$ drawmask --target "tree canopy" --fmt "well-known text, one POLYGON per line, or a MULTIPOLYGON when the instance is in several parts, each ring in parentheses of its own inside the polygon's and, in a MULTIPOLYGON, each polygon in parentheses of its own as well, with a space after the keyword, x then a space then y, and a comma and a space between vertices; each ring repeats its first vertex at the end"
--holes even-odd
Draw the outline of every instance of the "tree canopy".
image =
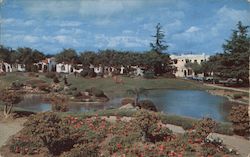
POLYGON ((163 53, 163 51, 167 50, 168 46, 165 41, 164 39, 165 35, 163 30, 162 29, 162 25, 161 27, 160 23, 158 23, 155 28, 156 28, 156 32, 155 35, 151 36, 155 38, 155 41, 152 43, 150 43, 151 50, 159 54, 163 53))
POLYGON ((248 30, 249 26, 245 26, 240 22, 238 22, 236 30, 233 30, 233 32, 231 36, 223 45, 224 53, 219 53, 213 56, 212 55, 207 63, 211 66, 206 70, 213 71, 215 75, 216 76, 217 76, 221 78, 236 78, 239 82, 239 79, 242 79, 245 84, 249 84, 249 66, 250 44, 250 38, 248 35, 248 30))

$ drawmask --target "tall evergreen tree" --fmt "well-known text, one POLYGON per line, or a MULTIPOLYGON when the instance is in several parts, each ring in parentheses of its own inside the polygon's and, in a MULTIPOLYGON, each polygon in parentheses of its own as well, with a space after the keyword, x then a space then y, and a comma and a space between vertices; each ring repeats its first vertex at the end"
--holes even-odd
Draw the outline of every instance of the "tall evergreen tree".
POLYGON ((219 75, 223 78, 236 78, 239 83, 240 78, 241 79, 245 82, 243 83, 249 83, 249 65, 250 45, 250 38, 247 33, 248 33, 248 30, 249 26, 245 26, 239 21, 237 25, 237 29, 233 31, 231 38, 228 41, 227 39, 225 44, 223 44, 224 53, 221 57, 219 61, 221 63, 218 65, 219 71, 219 75))
POLYGON ((155 28, 156 28, 156 34, 152 36, 153 38, 154 36, 155 40, 153 43, 150 43, 150 46, 152 50, 153 51, 159 54, 163 53, 166 49, 167 51, 168 46, 165 41, 164 39, 165 35, 163 30, 162 29, 162 25, 161 27, 160 23, 158 23, 155 28))

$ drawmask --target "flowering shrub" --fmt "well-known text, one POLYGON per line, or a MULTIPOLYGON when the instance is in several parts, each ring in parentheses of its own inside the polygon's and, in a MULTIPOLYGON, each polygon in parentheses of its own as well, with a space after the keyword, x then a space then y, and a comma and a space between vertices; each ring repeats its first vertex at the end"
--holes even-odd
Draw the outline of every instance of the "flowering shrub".
POLYGON ((11 143, 9 147, 11 152, 16 153, 21 153, 22 155, 29 154, 29 155, 36 154, 39 152, 39 148, 41 145, 35 141, 33 141, 30 139, 23 136, 24 137, 17 137, 13 139, 12 139, 11 143))
POLYGON ((141 133, 143 142, 144 141, 150 141, 152 142, 161 141, 168 137, 166 136, 171 136, 171 132, 172 133, 168 128, 163 128, 163 127, 158 125, 159 120, 160 120, 158 115, 156 113, 152 113, 145 110, 140 110, 135 116, 135 118, 133 122, 134 126, 137 126, 141 133))
POLYGON ((233 128, 235 133, 242 136, 246 136, 250 134, 250 121, 248 113, 248 106, 240 105, 236 105, 238 106, 233 106, 229 116, 230 121, 233 123, 233 128))
POLYGON ((198 122, 195 127, 195 134, 193 139, 197 141, 195 142, 201 142, 205 140, 208 135, 212 132, 214 132, 214 130, 216 126, 216 122, 214 121, 210 118, 204 118, 198 122))
POLYGON ((49 99, 50 103, 51 101, 52 106, 52 110, 54 111, 65 112, 69 110, 67 102, 68 102, 68 100, 65 96, 51 95, 49 99))

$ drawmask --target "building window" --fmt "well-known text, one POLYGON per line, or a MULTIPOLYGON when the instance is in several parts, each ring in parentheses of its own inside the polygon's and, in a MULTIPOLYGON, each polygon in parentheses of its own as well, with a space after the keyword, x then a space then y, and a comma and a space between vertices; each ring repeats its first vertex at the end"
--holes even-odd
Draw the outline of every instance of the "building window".
POLYGON ((189 59, 184 60, 187 62, 185 63, 189 63, 189 59))
POLYGON ((182 62, 184 61, 183 59, 182 62))
POLYGON ((197 62, 197 60, 194 60, 194 62, 197 62))
POLYGON ((173 60, 175 65, 176 64, 178 63, 178 60, 176 59, 173 60))

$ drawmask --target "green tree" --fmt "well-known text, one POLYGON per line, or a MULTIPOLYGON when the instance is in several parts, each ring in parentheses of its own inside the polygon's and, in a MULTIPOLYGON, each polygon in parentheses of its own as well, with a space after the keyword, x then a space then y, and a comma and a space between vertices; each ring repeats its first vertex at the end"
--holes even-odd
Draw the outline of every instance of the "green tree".
POLYGON ((136 103, 134 103, 136 107, 138 104, 139 100, 142 94, 143 95, 147 95, 147 90, 143 88, 134 88, 136 89, 131 89, 127 90, 127 93, 135 96, 135 100, 134 98, 135 102, 136 103))
POLYGON ((160 23, 158 23, 155 28, 156 28, 156 34, 151 37, 154 37, 155 39, 156 40, 152 43, 150 43, 150 46, 152 50, 153 51, 159 54, 163 53, 163 51, 167 50, 168 46, 169 45, 164 44, 166 43, 164 39, 165 36, 163 31, 162 30, 162 25, 161 27, 160 23))
POLYGON ((91 51, 84 51, 86 52, 82 52, 80 55, 80 60, 82 63, 82 64, 86 65, 95 64, 96 59, 98 58, 96 53, 91 51))
POLYGON ((2 90, 0 93, 0 99, 3 103, 4 101, 5 106, 4 107, 3 113, 6 119, 7 118, 8 118, 12 111, 13 105, 18 103, 22 100, 21 96, 13 92, 10 92, 6 90, 2 90))
POLYGON ((249 84, 249 64, 250 44, 250 39, 248 35, 248 30, 249 26, 245 26, 240 22, 238 22, 237 27, 237 29, 233 31, 231 38, 228 41, 227 39, 225 44, 223 44, 224 53, 215 57, 216 59, 215 63, 217 70, 216 75, 217 75, 222 78, 236 78, 238 83, 241 78, 245 84, 249 84))
POLYGON ((69 48, 70 49, 64 49, 59 53, 56 55, 55 56, 57 62, 60 62, 71 63, 71 64, 79 62, 78 61, 78 56, 77 52, 73 49, 69 48))
POLYGON ((191 63, 193 62, 189 62, 185 64, 186 69, 187 68, 191 68, 195 74, 196 75, 203 72, 202 65, 197 63, 198 62, 191 63))
POLYGON ((26 47, 22 48, 18 48, 17 50, 17 54, 16 56, 17 58, 17 62, 25 65, 27 71, 31 71, 33 64, 38 62, 44 59, 45 59, 45 55, 41 52, 37 50, 34 50, 30 48, 26 47))

